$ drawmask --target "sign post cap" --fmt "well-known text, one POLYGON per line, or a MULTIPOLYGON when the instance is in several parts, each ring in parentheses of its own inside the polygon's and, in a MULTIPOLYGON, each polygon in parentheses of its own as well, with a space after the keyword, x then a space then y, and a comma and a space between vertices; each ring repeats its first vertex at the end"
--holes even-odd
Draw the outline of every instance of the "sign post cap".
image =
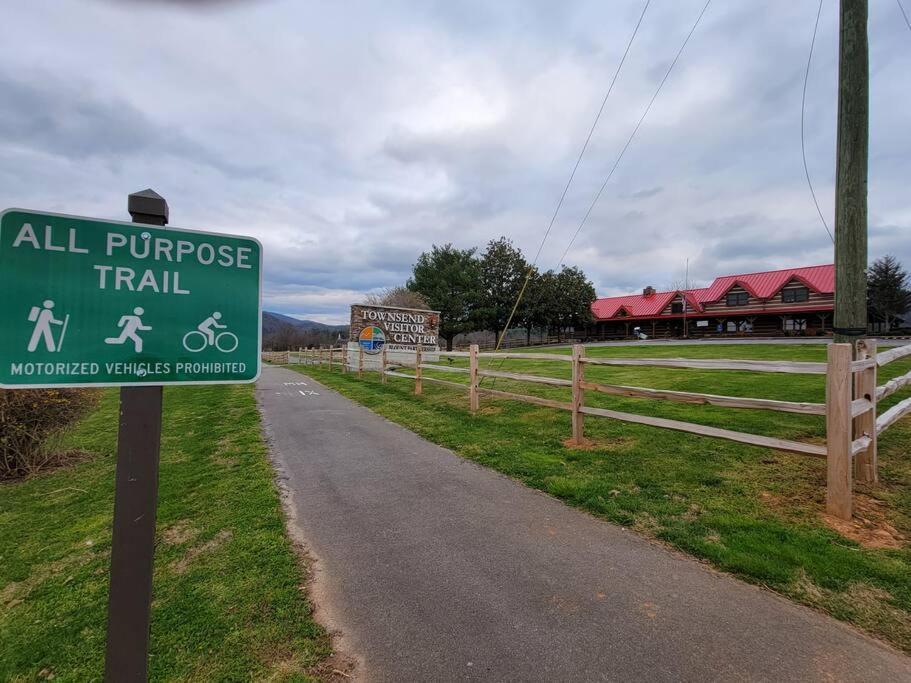
POLYGON ((152 216, 162 221, 162 224, 167 224, 169 215, 168 205, 165 199, 151 188, 141 191, 133 193, 128 196, 128 211, 135 220, 139 216, 152 216))

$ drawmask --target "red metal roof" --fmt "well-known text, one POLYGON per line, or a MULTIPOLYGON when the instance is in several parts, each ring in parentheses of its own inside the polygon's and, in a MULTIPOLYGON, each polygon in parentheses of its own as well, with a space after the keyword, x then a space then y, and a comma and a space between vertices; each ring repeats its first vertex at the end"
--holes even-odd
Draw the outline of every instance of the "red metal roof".
POLYGON ((785 285, 794 280, 802 283, 815 293, 834 294, 835 276, 834 264, 823 265, 717 277, 709 287, 677 291, 660 292, 647 296, 641 294, 597 299, 592 305, 592 311, 596 319, 604 320, 616 317, 622 308, 626 318, 639 318, 659 315, 680 292, 685 296, 691 308, 696 312, 703 311, 703 304, 720 300, 737 284, 756 298, 766 300, 776 295, 785 285))
POLYGON ((817 293, 834 293, 835 279, 834 265, 826 265, 717 277, 699 301, 707 302, 720 300, 734 285, 740 285, 753 296, 760 299, 767 299, 777 294, 783 286, 796 279, 817 293))

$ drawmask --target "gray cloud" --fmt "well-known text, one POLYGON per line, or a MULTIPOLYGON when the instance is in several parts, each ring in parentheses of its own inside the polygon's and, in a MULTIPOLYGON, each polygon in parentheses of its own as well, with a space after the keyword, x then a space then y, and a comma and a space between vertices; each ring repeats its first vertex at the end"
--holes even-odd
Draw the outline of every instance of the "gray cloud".
POLYGON ((76 162, 89 158, 104 159, 116 164, 124 159, 151 152, 158 156, 174 156, 193 164, 209 165, 229 176, 245 179, 257 178, 267 180, 275 177, 268 169, 235 163, 194 142, 191 137, 173 126, 157 125, 130 103, 95 92, 89 82, 65 82, 46 72, 37 71, 13 77, 0 72, 0 98, 5 104, 0 111, 0 140, 15 141, 17 145, 52 156, 60 156, 76 162))

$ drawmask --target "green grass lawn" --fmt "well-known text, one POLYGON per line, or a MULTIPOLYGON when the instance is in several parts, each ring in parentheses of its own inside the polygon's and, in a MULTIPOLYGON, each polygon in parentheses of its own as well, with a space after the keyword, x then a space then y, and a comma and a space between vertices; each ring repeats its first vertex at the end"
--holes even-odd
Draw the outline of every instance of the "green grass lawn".
MULTIPOLYGON (((590 416, 586 417, 586 435, 592 445, 581 449, 564 445, 570 434, 570 413, 513 401, 482 398, 481 409, 474 417, 468 411, 467 391, 425 382, 423 396, 413 397, 413 381, 391 377, 384 386, 375 372, 361 378, 322 367, 292 366, 428 439, 586 510, 670 544, 727 571, 853 623, 911 653, 911 461, 911 420, 904 420, 883 435, 880 442, 881 485, 874 489, 857 486, 858 522, 842 536, 824 520, 825 461, 715 439, 590 416)), ((630 367, 587 366, 587 378, 593 381, 720 394, 824 402, 824 376, 630 367)), ((739 410, 644 399, 630 399, 587 392, 586 404, 821 444, 824 438, 824 418, 757 410, 739 410)), ((767 345, 595 347, 586 349, 589 356, 825 360, 824 346, 767 345)), ((569 378, 571 364, 559 361, 483 359, 480 367, 569 378)), ((487 377, 483 386, 569 401, 569 390, 487 377)), ((911 369, 911 358, 881 368, 879 383, 911 369)), ((425 371, 427 375, 465 383, 466 375, 425 371)), ((882 411, 911 393, 905 389, 881 403, 882 411)), ((464 368, 464 358, 451 363, 464 368)))
MULTIPOLYGON (((285 531, 279 500, 260 430, 260 421, 251 385, 166 388, 153 597, 150 675, 153 680, 310 680, 317 665, 331 652, 328 636, 312 619, 304 585, 306 577, 285 531)), ((118 405, 116 390, 105 391, 100 407, 66 437, 66 446, 94 454, 78 464, 17 483, 0 485, 0 680, 100 680, 103 671, 118 405)))

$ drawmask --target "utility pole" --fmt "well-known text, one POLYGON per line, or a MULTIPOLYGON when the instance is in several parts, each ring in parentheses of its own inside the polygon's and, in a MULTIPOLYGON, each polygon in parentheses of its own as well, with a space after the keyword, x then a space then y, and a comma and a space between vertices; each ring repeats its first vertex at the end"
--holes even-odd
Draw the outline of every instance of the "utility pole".
POLYGON ((836 276, 834 325, 835 341, 853 343, 867 332, 866 287, 867 247, 867 194, 869 91, 869 67, 867 30, 868 0, 840 0, 839 68, 835 228, 835 266, 836 276))

